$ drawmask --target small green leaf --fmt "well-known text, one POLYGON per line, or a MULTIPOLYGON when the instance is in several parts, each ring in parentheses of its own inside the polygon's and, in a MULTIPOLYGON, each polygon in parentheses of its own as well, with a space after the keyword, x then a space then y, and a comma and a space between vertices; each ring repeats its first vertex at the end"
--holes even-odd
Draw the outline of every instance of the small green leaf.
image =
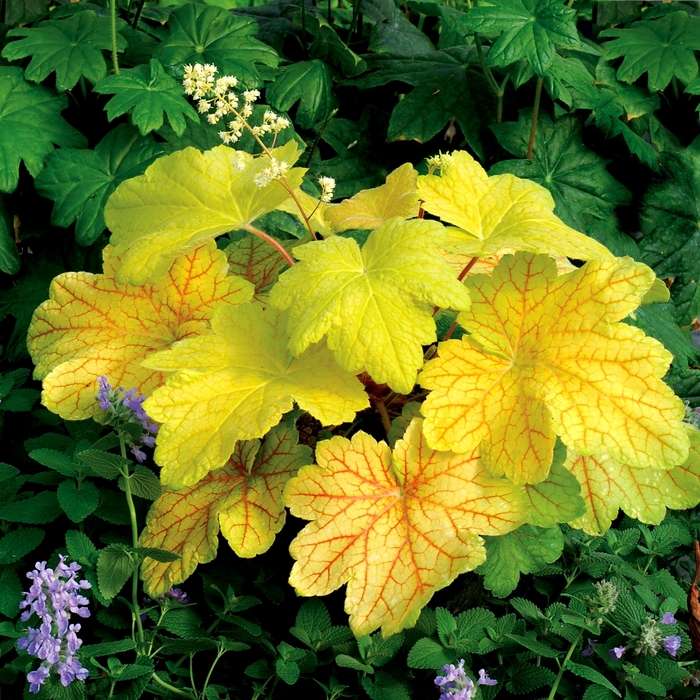
POLYGON ((162 490, 160 481, 154 473, 145 467, 140 466, 136 466, 134 472, 128 477, 121 476, 118 483, 120 489, 125 490, 126 482, 127 477, 129 479, 131 490, 133 495, 152 501, 158 499, 161 495, 162 490))
POLYGON ((418 640, 411 649, 408 655, 407 661, 407 665, 412 668, 429 669, 437 669, 446 664, 454 662, 454 652, 447 650, 437 641, 427 637, 418 640))
POLYGON ((56 471, 64 476, 74 477, 78 474, 70 456, 57 450, 46 448, 41 448, 30 451, 29 456, 43 466, 47 467, 56 471))
POLYGON ((45 491, 22 500, 0 507, 0 519, 12 522, 18 522, 32 524, 45 524, 51 522, 61 515, 62 511, 55 492, 45 491))
POLYGON ((368 673, 373 673, 374 669, 370 666, 346 654, 340 654, 335 657, 336 663, 338 666, 368 673))
POLYGON ((101 450, 89 449, 80 452, 77 456, 79 460, 91 469, 94 474, 103 478, 110 479, 115 479, 122 475, 131 465, 130 461, 119 456, 101 450))
POLYGON ((567 670, 580 677, 590 681, 613 692, 619 697, 621 697, 621 695, 615 686, 604 676, 596 670, 588 666, 569 661, 567 666, 567 670))
POLYGON ((138 565, 138 557, 134 556, 129 547, 121 544, 111 544, 98 553, 97 570, 99 588, 103 596, 108 599, 114 598, 120 591, 128 580, 136 570, 138 565))
POLYGON ((114 95, 105 106, 109 122, 129 111, 131 120, 143 135, 161 128, 166 115, 175 134, 179 136, 184 132, 186 125, 185 117, 195 122, 199 121, 197 113, 184 96, 182 86, 173 78, 165 73, 160 62, 152 58, 149 65, 141 65, 131 69, 122 69, 119 74, 106 77, 95 86, 94 92, 114 95))
POLYGON ((275 668, 278 677, 288 685, 294 685, 300 677, 300 670, 298 664, 294 661, 289 661, 282 659, 276 659, 275 668))
MULTIPOLYGON (((106 64, 102 51, 112 47, 111 25, 108 17, 98 17, 93 10, 85 10, 67 18, 43 21, 33 28, 23 27, 9 31, 7 37, 26 37, 6 45, 2 52, 4 58, 13 61, 33 56, 25 72, 26 79, 40 83, 51 73, 56 71, 56 85, 59 90, 72 89, 82 76, 94 84, 106 75, 106 64)), ((127 41, 117 33, 117 50, 123 52, 127 41)), ((117 29, 127 26, 123 20, 117 19, 117 29)))
POLYGON ((96 566, 98 554, 97 549, 88 536, 76 530, 69 530, 65 536, 67 551, 70 557, 82 565, 91 568, 96 566))
POLYGON ((168 563, 181 559, 181 555, 162 549, 146 547, 138 547, 133 551, 142 557, 146 558, 150 558, 162 563, 168 563))
POLYGON ((555 658, 558 656, 558 652, 533 638, 520 635, 510 634, 506 634, 505 637, 513 641, 539 655, 549 658, 555 658))
POLYGON ((58 500, 60 505, 70 520, 76 523, 81 522, 97 508, 99 504, 99 493, 97 488, 94 483, 87 481, 83 481, 79 488, 74 480, 66 480, 59 485, 57 492, 58 500))

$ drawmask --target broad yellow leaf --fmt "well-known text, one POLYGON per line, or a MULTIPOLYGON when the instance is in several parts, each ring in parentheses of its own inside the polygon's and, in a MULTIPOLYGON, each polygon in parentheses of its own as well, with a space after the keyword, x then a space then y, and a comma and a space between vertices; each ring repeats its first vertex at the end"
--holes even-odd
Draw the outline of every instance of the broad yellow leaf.
POLYGON ((621 509, 628 515, 645 523, 657 525, 665 518, 667 508, 684 509, 695 507, 700 501, 700 431, 689 428, 691 443, 690 453, 684 464, 669 470, 649 469, 636 469, 620 463, 608 455, 585 457, 572 451, 568 455, 566 465, 579 482, 586 507, 586 514, 570 522, 571 526, 582 529, 590 535, 600 535, 606 532, 621 509))
MULTIPOLYGON (((119 259, 115 278, 121 283, 142 284, 156 281, 166 273, 175 257, 199 247, 206 241, 227 232, 239 229, 278 207, 290 195, 277 180, 264 187, 255 186, 255 177, 270 164, 267 156, 257 157, 222 145, 205 152, 189 147, 157 160, 142 175, 123 182, 110 197, 105 208, 105 220, 112 233, 113 255, 119 259)), ((294 140, 272 151, 277 160, 293 164, 300 155, 294 140)), ((294 167, 286 176, 292 188, 298 187, 305 171, 294 167)))
POLYGON ((426 418, 425 435, 432 447, 470 453, 482 442, 482 457, 493 475, 505 475, 517 483, 537 483, 548 476, 556 434, 570 447, 586 455, 607 453, 635 467, 670 468, 686 460, 689 441, 683 427, 684 406, 662 379, 673 357, 658 341, 619 321, 636 308, 655 278, 651 269, 628 258, 596 260, 571 273, 558 276, 555 262, 549 257, 520 252, 502 259, 490 277, 480 275, 465 278, 472 298, 472 308, 458 317, 460 323, 471 335, 439 345, 438 358, 428 363, 419 382, 432 391, 420 409, 426 418))
POLYGON ((397 392, 408 393, 415 384, 417 371, 423 364, 423 346, 436 340, 436 328, 432 313, 434 305, 461 310, 469 305, 469 293, 436 249, 445 241, 445 229, 439 222, 395 218, 383 224, 370 234, 362 250, 354 239, 335 236, 294 248, 294 254, 301 262, 283 273, 269 295, 271 303, 278 308, 289 309, 289 348, 296 355, 326 335, 328 344, 341 367, 353 373, 366 370, 377 383, 386 383, 397 392))
POLYGON ((34 377, 43 380, 42 401, 47 408, 68 420, 84 419, 98 413, 96 379, 106 374, 112 386, 137 387, 142 395, 148 395, 165 381, 163 373, 142 367, 141 362, 153 353, 168 348, 176 341, 208 332, 208 323, 218 305, 230 306, 249 301, 253 291, 251 283, 227 274, 226 256, 212 242, 191 253, 176 259, 166 276, 154 285, 135 286, 119 284, 112 277, 109 263, 105 265, 106 274, 93 274, 85 272, 68 272, 55 277, 50 288, 50 298, 36 309, 28 333, 28 347, 35 365, 34 377))
POLYGON ((276 281, 282 269, 286 267, 287 263, 277 250, 268 243, 259 237, 251 234, 245 234, 231 243, 225 250, 229 265, 229 273, 247 280, 255 287, 255 299, 260 300, 264 299, 272 286, 276 281))
POLYGON ((304 467, 285 487, 284 500, 293 515, 311 521, 289 546, 296 561, 289 581, 302 596, 325 595, 347 583, 345 610, 350 614, 350 627, 359 638, 380 627, 386 637, 414 624, 433 594, 453 581, 461 573, 475 569, 487 557, 480 535, 503 535, 524 523, 527 514, 522 489, 505 480, 488 477, 475 454, 461 455, 434 452, 426 444, 421 433, 421 421, 414 418, 403 439, 398 441, 394 450, 361 431, 348 440, 339 436, 316 445, 317 465, 304 467))
POLYGON ((213 335, 186 340, 161 353, 149 357, 145 364, 152 369, 177 372, 144 403, 144 408, 153 419, 162 423, 154 456, 156 462, 162 466, 161 481, 175 490, 195 484, 209 472, 225 465, 237 441, 263 437, 295 403, 327 426, 353 420, 356 411, 366 408, 369 402, 361 382, 354 376, 342 371, 327 348, 319 344, 295 359, 286 348, 286 325, 280 312, 253 303, 218 309, 211 322, 213 335))
POLYGON ((178 490, 165 489, 162 496, 154 502, 148 514, 147 525, 140 539, 140 546, 164 549, 182 555, 178 561, 163 563, 146 558, 141 570, 147 593, 152 596, 160 595, 188 578, 200 563, 206 563, 216 558, 219 529, 239 557, 253 557, 268 550, 286 520, 282 496, 283 487, 302 465, 311 463, 311 449, 297 444, 298 435, 292 423, 283 422, 270 431, 262 444, 257 440, 239 442, 224 467, 211 472, 194 486, 178 490))
MULTIPOLYGON (((504 255, 513 254, 518 251, 510 248, 505 248, 497 253, 478 258, 476 262, 472 264, 474 257, 463 253, 452 253, 445 250, 441 250, 442 255, 458 274, 463 272, 466 267, 471 264, 466 276, 469 275, 485 274, 490 275, 504 255)), ((573 271, 577 269, 566 256, 552 256, 556 262, 558 273, 561 274, 573 271)))
POLYGON ((505 248, 558 255, 587 260, 613 257, 603 245, 565 225, 554 213, 554 201, 549 191, 536 183, 507 174, 488 177, 486 171, 465 151, 456 151, 449 156, 450 165, 441 171, 441 175, 427 175, 418 177, 418 194, 425 210, 458 228, 451 230, 450 249, 454 252, 480 257, 497 253, 505 248))
POLYGON ((374 229, 395 216, 407 219, 417 217, 419 210, 419 200, 416 188, 417 173, 410 163, 406 163, 388 175, 385 184, 375 188, 360 191, 351 198, 336 204, 329 204, 324 215, 335 230, 339 232, 354 229, 374 229))

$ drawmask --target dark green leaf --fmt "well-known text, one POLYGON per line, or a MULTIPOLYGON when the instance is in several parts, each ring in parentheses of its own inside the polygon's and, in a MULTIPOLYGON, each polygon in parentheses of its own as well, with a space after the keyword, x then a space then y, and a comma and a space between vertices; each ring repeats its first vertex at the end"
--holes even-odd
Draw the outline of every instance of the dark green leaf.
POLYGON ((284 69, 282 73, 266 91, 266 96, 271 105, 277 109, 287 111, 297 102, 299 102, 294 123, 300 128, 309 129, 317 122, 326 121, 335 107, 336 103, 332 88, 332 78, 330 70, 326 64, 319 60, 313 60, 293 64, 284 69))
POLYGON ((69 530, 65 536, 67 551, 70 557, 82 565, 91 568, 96 567, 98 553, 95 546, 87 535, 76 530, 69 530))
POLYGON ((300 677, 300 670, 298 664, 294 661, 289 661, 282 659, 276 659, 275 668, 278 677, 288 685, 294 685, 300 677))
POLYGON ((101 450, 89 449, 81 452, 77 455, 78 459, 87 466, 98 476, 109 479, 116 479, 131 465, 130 461, 119 456, 101 450))
MULTIPOLYGON (((556 204, 555 212, 567 225, 584 232, 590 217, 602 219, 609 217, 616 206, 630 201, 630 192, 610 175, 605 167, 605 161, 584 146, 581 140, 581 121, 576 117, 569 114, 553 122, 546 113, 540 112, 531 160, 508 160, 499 162, 491 169, 490 174, 511 173, 519 177, 533 180, 550 191, 556 204)), ((526 158, 532 119, 532 110, 521 110, 518 123, 502 123, 492 127, 501 145, 519 158, 526 158)))
POLYGON ((125 545, 112 544, 99 552, 97 564, 97 571, 99 587, 102 594, 108 599, 114 598, 120 591, 137 568, 138 560, 125 545))
POLYGON ((41 544, 44 538, 44 534, 43 530, 36 528, 20 528, 12 531, 0 538, 0 565, 5 565, 18 561, 41 544))
POLYGON ((8 0, 6 7, 6 13, 5 22, 9 25, 17 25, 25 22, 30 18, 47 13, 50 4, 49 0, 8 0))
POLYGON ((81 658, 94 658, 116 654, 133 650, 134 648, 134 642, 130 639, 115 641, 83 646, 81 647, 80 654, 81 658))
POLYGON ((629 680, 635 687, 644 692, 662 698, 666 697, 666 690, 661 682, 642 673, 630 674, 629 680))
POLYGON ((580 43, 575 22, 576 12, 561 0, 500 0, 496 3, 479 5, 468 12, 463 21, 472 31, 488 35, 503 32, 488 52, 488 64, 496 66, 507 66, 521 59, 526 59, 537 75, 544 76, 552 63, 557 46, 572 48, 578 47, 580 43))
POLYGON ((110 121, 126 112, 130 113, 131 122, 139 129, 143 136, 162 127, 166 115, 174 132, 179 136, 184 132, 186 125, 185 116, 196 123, 199 119, 197 113, 184 96, 182 86, 173 78, 165 73, 159 61, 152 58, 149 65, 141 65, 131 69, 121 70, 119 75, 107 76, 94 87, 95 92, 114 95, 105 106, 110 121))
POLYGON ((506 683, 506 689, 515 694, 522 694, 529 693, 544 686, 551 686, 555 678, 555 674, 547 668, 527 663, 517 663, 512 665, 509 669, 510 680, 506 683))
MULTIPOLYGON (((93 10, 85 10, 67 18, 43 21, 36 27, 24 27, 8 31, 8 36, 26 38, 11 42, 3 49, 2 56, 13 62, 31 55, 31 60, 25 72, 26 79, 40 83, 52 72, 56 71, 56 84, 59 91, 73 88, 82 76, 94 84, 106 75, 106 64, 102 51, 111 48, 112 44, 110 19, 106 17, 98 17, 93 10)), ((126 40, 117 33, 117 47, 120 52, 126 47, 126 40)), ((124 20, 117 20, 117 28, 125 26, 124 20)))
POLYGON ((429 669, 437 669, 448 663, 454 663, 454 652, 447 650, 438 642, 430 638, 423 638, 418 640, 411 649, 408 655, 407 661, 407 665, 412 668, 429 669))
POLYGON ((36 180, 37 191, 56 202, 51 218, 54 224, 65 227, 76 221, 76 240, 83 245, 91 244, 105 228, 104 207, 108 198, 122 181, 140 175, 155 158, 164 153, 164 148, 149 137, 143 137, 134 129, 126 125, 121 125, 108 133, 93 150, 75 149, 62 149, 51 154, 46 163, 46 168, 36 180))
POLYGON ((23 598, 22 592, 23 587, 17 574, 9 568, 5 568, 0 575, 0 613, 8 617, 13 618, 17 617, 20 611, 19 605, 23 598))
POLYGON ((57 450, 46 448, 42 448, 29 451, 29 456, 43 466, 50 468, 67 477, 75 477, 77 474, 77 470, 73 464, 70 456, 57 450))
POLYGON ((434 47, 426 35, 413 25, 396 6, 393 0, 363 0, 362 12, 375 23, 370 36, 369 46, 371 51, 406 56, 416 55, 433 51, 434 47))
POLYGON ((155 56, 167 68, 179 76, 184 64, 211 63, 217 66, 220 75, 234 75, 250 88, 262 84, 262 78, 257 64, 276 67, 279 58, 274 50, 254 38, 257 27, 253 19, 234 16, 222 8, 200 4, 188 3, 177 9, 170 15, 168 23, 170 34, 158 47, 155 56))
POLYGON ((366 63, 344 43, 335 30, 321 15, 307 15, 306 22, 306 30, 313 38, 309 46, 309 56, 314 59, 319 59, 338 68, 347 76, 353 76, 362 73, 366 68, 366 63))
POLYGON ((11 522, 18 522, 32 524, 43 524, 51 522, 61 515, 62 511, 59 505, 57 497, 54 492, 45 491, 28 498, 0 507, 0 519, 7 520, 11 522))
POLYGON ((370 678, 366 677, 361 680, 362 686, 372 700, 410 700, 410 696, 406 684, 396 678, 392 675, 382 671, 377 671, 374 681, 370 678))
POLYGON ((578 676, 606 688, 614 693, 621 698, 621 694, 609 680, 599 672, 593 668, 588 666, 569 661, 567 668, 569 671, 578 676))
POLYGON ((67 480, 59 485, 57 492, 58 500, 60 505, 70 520, 76 523, 81 522, 96 509, 99 504, 99 493, 97 488, 94 483, 87 481, 83 481, 79 488, 74 480, 67 480))
POLYGON ((511 640, 541 656, 549 658, 556 658, 558 655, 557 651, 551 648, 531 637, 526 637, 521 635, 507 634, 504 636, 511 640))
MULTIPOLYGON (((160 497, 162 491, 160 482, 157 476, 151 471, 145 467, 137 466, 132 474, 128 477, 133 495, 149 500, 155 500, 160 497)), ((119 487, 125 491, 125 482, 127 477, 122 476, 119 480, 119 487)))
POLYGON ((335 658, 336 663, 338 666, 368 673, 373 673, 374 669, 370 666, 346 654, 338 654, 335 658))
POLYGON ((169 632, 184 639, 197 639, 204 636, 204 630, 201 629, 201 619, 193 609, 189 608, 172 610, 163 618, 162 627, 169 632))
POLYGON ((609 29, 601 32, 601 37, 617 37, 604 45, 606 60, 625 56, 617 74, 619 79, 633 84, 644 72, 648 72, 648 82, 650 90, 663 90, 674 76, 684 83, 690 83, 698 74, 698 64, 693 52, 700 49, 700 19, 688 17, 687 12, 675 12, 658 19, 633 23, 631 28, 619 29, 609 29))
POLYGON ((12 478, 16 476, 20 473, 18 469, 10 465, 0 462, 0 482, 5 481, 12 478))
POLYGON ((15 241, 14 232, 13 218, 2 197, 0 195, 0 271, 13 275, 17 273, 21 266, 19 255, 15 241))
POLYGON ((31 84, 26 81, 20 68, 0 66, 0 192, 12 192, 17 185, 21 160, 33 176, 37 176, 44 166, 44 159, 54 148, 54 143, 63 147, 80 147, 85 145, 86 139, 61 117, 60 113, 68 104, 67 98, 45 87, 31 84))

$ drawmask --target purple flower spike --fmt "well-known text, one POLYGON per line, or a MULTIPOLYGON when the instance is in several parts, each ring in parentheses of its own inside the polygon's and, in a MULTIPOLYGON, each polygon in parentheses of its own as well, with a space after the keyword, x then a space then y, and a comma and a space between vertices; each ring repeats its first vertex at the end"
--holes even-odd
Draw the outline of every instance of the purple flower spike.
POLYGON ((677 653, 680 648, 682 640, 680 636, 674 635, 666 637, 663 641, 663 647, 670 655, 675 657, 677 653))
POLYGON ((38 562, 35 569, 26 575, 32 582, 29 591, 24 593, 25 599, 19 606, 23 611, 21 621, 28 621, 34 613, 40 620, 40 628, 27 627, 27 636, 19 639, 17 645, 20 650, 27 650, 28 654, 38 657, 42 662, 38 668, 27 675, 31 693, 37 693, 52 671, 58 675, 63 686, 68 686, 74 679, 85 680, 90 672, 82 667, 76 655, 83 641, 77 636, 82 626, 68 622, 72 613, 82 618, 89 617, 88 600, 80 592, 91 587, 89 581, 76 579, 77 572, 82 568, 77 563, 65 564, 66 557, 62 555, 55 571, 46 567, 46 562, 38 562))
POLYGON ((595 646, 598 642, 598 639, 593 639, 587 638, 587 647, 582 650, 582 656, 586 657, 590 656, 593 652, 595 646))
POLYGON ((671 625, 676 624, 677 621, 673 613, 669 612, 665 612, 660 621, 662 624, 671 625))
POLYGON ((610 655, 613 660, 620 659, 626 653, 627 647, 619 646, 614 648, 609 651, 610 655))
POLYGON ((497 685, 498 681, 490 678, 484 669, 480 669, 478 673, 479 673, 479 677, 477 681, 477 685, 485 685, 490 686, 497 685))
POLYGON ((444 665, 441 670, 443 676, 437 676, 434 682, 441 689, 440 700, 471 700, 474 687, 474 683, 466 674, 464 670, 464 661, 462 658, 457 667, 451 664, 444 665))

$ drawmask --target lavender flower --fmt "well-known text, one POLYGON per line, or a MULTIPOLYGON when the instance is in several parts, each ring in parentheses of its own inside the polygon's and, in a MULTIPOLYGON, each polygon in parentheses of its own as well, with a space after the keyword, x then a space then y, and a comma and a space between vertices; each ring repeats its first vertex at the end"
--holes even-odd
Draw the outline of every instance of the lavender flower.
MULTIPOLYGON (((467 676, 464 670, 464 661, 462 658, 456 668, 453 664, 448 664, 442 667, 441 672, 445 675, 437 676, 434 682, 441 690, 440 700, 471 700, 475 686, 474 682, 467 676)), ((479 676, 476 685, 496 685, 498 681, 490 678, 484 669, 479 669, 479 676)))
POLYGON ((484 669, 480 669, 478 673, 479 673, 479 677, 477 681, 477 685, 485 685, 490 686, 497 685, 498 681, 490 678, 484 669))
POLYGON ((663 643, 664 648, 670 655, 675 657, 681 645, 681 637, 676 635, 671 635, 664 638, 663 643))
POLYGON ((660 621, 663 624, 669 625, 673 625, 677 623, 677 621, 673 613, 669 612, 665 612, 660 621))
POLYGON ((588 657, 593 653, 595 645, 598 643, 598 639, 593 639, 587 638, 587 646, 582 652, 582 657, 588 657))
POLYGON ((142 432, 136 443, 129 432, 121 433, 130 445, 130 449, 136 460, 140 463, 146 461, 146 453, 142 450, 141 446, 152 448, 155 444, 155 436, 158 432, 158 426, 150 419, 142 405, 146 397, 139 395, 136 388, 125 390, 120 387, 114 390, 108 382, 107 377, 103 375, 97 379, 98 391, 96 398, 100 407, 109 412, 109 417, 107 422, 117 428, 128 423, 136 423, 141 425, 142 432))
POLYGON ((609 650, 610 655, 613 660, 620 659, 624 655, 628 648, 623 646, 619 646, 609 650))
POLYGON ((91 587, 87 580, 77 580, 76 575, 81 568, 77 563, 65 564, 66 557, 62 555, 55 570, 46 567, 46 562, 36 562, 36 569, 26 574, 32 581, 29 591, 24 593, 25 599, 19 604, 22 611, 21 620, 26 623, 34 613, 41 619, 40 628, 27 627, 27 636, 18 639, 18 648, 38 657, 42 662, 39 668, 27 674, 31 693, 38 693, 41 686, 49 676, 52 670, 59 675, 61 684, 67 687, 74 679, 85 680, 89 674, 88 670, 82 667, 76 654, 83 642, 78 636, 81 624, 70 624, 71 613, 83 618, 89 617, 88 599, 79 593, 91 587))

